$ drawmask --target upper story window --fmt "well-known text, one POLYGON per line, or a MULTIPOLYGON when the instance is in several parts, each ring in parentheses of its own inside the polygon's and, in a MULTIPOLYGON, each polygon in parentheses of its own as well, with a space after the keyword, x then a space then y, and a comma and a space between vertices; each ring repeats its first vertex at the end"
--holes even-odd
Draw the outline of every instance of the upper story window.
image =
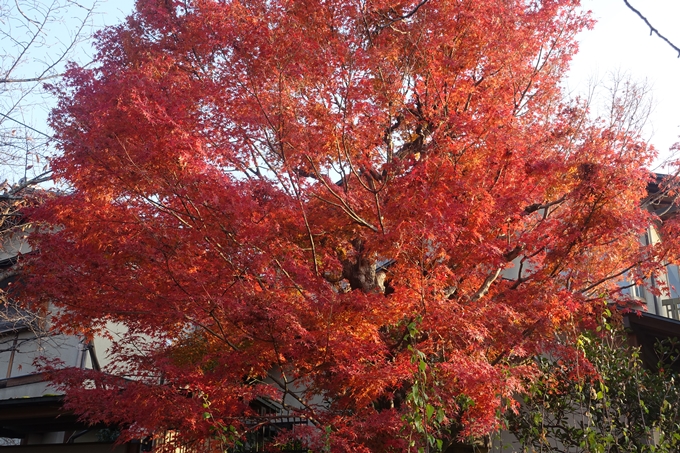
POLYGON ((637 299, 641 299, 644 300, 645 298, 645 290, 643 286, 639 285, 635 285, 630 288, 630 294, 633 298, 637 299))

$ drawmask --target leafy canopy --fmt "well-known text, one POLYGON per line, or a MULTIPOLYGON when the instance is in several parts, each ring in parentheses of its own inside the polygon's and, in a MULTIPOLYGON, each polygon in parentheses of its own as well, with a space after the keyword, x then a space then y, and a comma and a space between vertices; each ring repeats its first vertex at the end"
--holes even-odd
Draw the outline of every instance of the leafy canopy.
MULTIPOLYGON (((585 104, 566 100, 558 85, 576 48, 574 36, 591 22, 575 1, 405 0, 137 0, 137 10, 124 24, 100 32, 95 66, 71 67, 52 118, 63 155, 51 162, 56 175, 69 189, 33 212, 33 218, 55 226, 36 238, 41 255, 33 265, 31 289, 35 301, 48 301, 60 308, 55 327, 68 332, 104 333, 112 324, 126 327, 114 340, 110 364, 102 372, 73 370, 57 375, 68 391, 70 405, 90 421, 120 424, 124 438, 174 430, 179 441, 211 440, 229 445, 275 420, 257 411, 263 401, 281 406, 306 423, 284 435, 318 451, 404 451, 411 448, 444 447, 457 438, 484 435, 497 427, 497 415, 537 372, 528 358, 555 348, 556 332, 590 322, 592 309, 602 294, 621 300, 617 282, 625 269, 638 269, 654 255, 638 246, 638 238, 652 218, 641 206, 650 174, 644 168, 654 154, 622 121, 590 122, 585 104)), ((625 112, 625 106, 615 102, 611 111, 625 112)))

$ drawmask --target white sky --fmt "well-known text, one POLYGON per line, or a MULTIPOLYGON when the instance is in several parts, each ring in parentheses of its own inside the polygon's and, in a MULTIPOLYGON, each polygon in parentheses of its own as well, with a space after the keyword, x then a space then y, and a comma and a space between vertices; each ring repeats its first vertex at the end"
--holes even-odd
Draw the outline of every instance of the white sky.
MULTIPOLYGON (((651 85, 654 106, 645 135, 663 156, 667 158, 669 147, 680 140, 680 62, 677 53, 666 43, 655 35, 650 37, 649 28, 636 14, 627 8, 623 0, 581 0, 584 8, 592 11, 593 18, 598 21, 593 30, 584 32, 581 36, 580 52, 573 61, 571 73, 567 83, 568 89, 578 92, 587 89, 588 83, 593 77, 605 78, 609 73, 618 71, 629 73, 633 80, 646 81, 651 85)), ((680 29, 677 24, 680 17, 680 0, 629 0, 632 6, 639 10, 661 34, 680 48, 680 29)))

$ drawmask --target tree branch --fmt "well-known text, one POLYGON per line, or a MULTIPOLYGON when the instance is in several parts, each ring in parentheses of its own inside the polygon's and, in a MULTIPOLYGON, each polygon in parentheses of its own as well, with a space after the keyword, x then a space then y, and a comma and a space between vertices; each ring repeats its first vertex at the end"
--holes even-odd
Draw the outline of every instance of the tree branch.
POLYGON ((37 82, 44 81, 49 79, 58 78, 63 76, 63 74, 55 74, 47 76, 39 76, 28 78, 19 78, 15 79, 9 78, 0 78, 0 84, 13 83, 24 83, 37 82))
POLYGON ((43 132, 32 127, 21 121, 15 119, 4 114, 5 113, 0 112, 0 116, 16 123, 27 129, 31 130, 49 139, 53 139, 55 138, 43 132))
POLYGON ((498 268, 498 269, 487 277, 481 286, 476 293, 471 296, 470 301, 475 302, 485 296, 488 292, 490 288, 494 281, 498 278, 502 271, 502 268, 498 268))
POLYGON ((623 0, 627 7, 643 20, 650 29, 650 36, 655 34, 673 48, 678 54, 678 58, 680 58, 680 48, 674 44, 657 30, 642 13, 631 5, 628 0, 623 0))

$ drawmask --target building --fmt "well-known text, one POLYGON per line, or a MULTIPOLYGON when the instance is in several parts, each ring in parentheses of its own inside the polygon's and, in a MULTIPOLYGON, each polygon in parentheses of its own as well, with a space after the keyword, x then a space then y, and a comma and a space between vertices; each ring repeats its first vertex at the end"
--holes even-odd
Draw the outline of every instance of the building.
MULTIPOLYGON (((669 370, 680 373, 679 349, 680 327, 680 271, 677 265, 667 264, 653 276, 632 269, 621 277, 619 284, 622 293, 630 299, 631 305, 618 306, 627 336, 605 335, 600 339, 598 333, 578 338, 583 341, 581 351, 590 359, 595 371, 603 380, 573 380, 573 372, 579 365, 578 358, 564 360, 548 355, 540 358, 539 365, 546 373, 545 379, 539 380, 538 392, 520 399, 520 413, 517 417, 509 416, 509 425, 518 437, 504 430, 492 438, 490 448, 478 451, 513 452, 622 451, 638 451, 641 446, 652 445, 662 451, 677 451, 676 441, 672 439, 678 422, 676 407, 680 396, 669 370), (639 348, 639 356, 626 345, 639 348), (517 440, 523 436, 525 444, 517 440)), ((676 214, 675 201, 659 191, 659 183, 664 177, 657 174, 657 181, 648 187, 649 198, 644 204, 663 221, 676 214)), ((642 246, 655 245, 661 240, 654 225, 650 225, 640 239, 642 246)), ((615 305, 610 302, 609 310, 614 311, 615 305)))
POLYGON ((103 338, 95 338, 92 342, 72 335, 57 335, 50 333, 44 316, 21 308, 11 299, 12 291, 22 283, 15 267, 18 256, 31 252, 21 228, 13 228, 13 232, 7 234, 0 251, 0 286, 4 296, 0 301, 0 448, 6 448, 10 451, 31 452, 104 452, 127 453, 140 452, 141 442, 121 445, 113 448, 117 430, 104 426, 89 426, 81 421, 73 414, 63 409, 63 395, 50 385, 47 376, 36 367, 34 361, 39 357, 58 358, 68 365, 83 368, 98 368, 106 359, 105 352, 109 342, 103 338))

